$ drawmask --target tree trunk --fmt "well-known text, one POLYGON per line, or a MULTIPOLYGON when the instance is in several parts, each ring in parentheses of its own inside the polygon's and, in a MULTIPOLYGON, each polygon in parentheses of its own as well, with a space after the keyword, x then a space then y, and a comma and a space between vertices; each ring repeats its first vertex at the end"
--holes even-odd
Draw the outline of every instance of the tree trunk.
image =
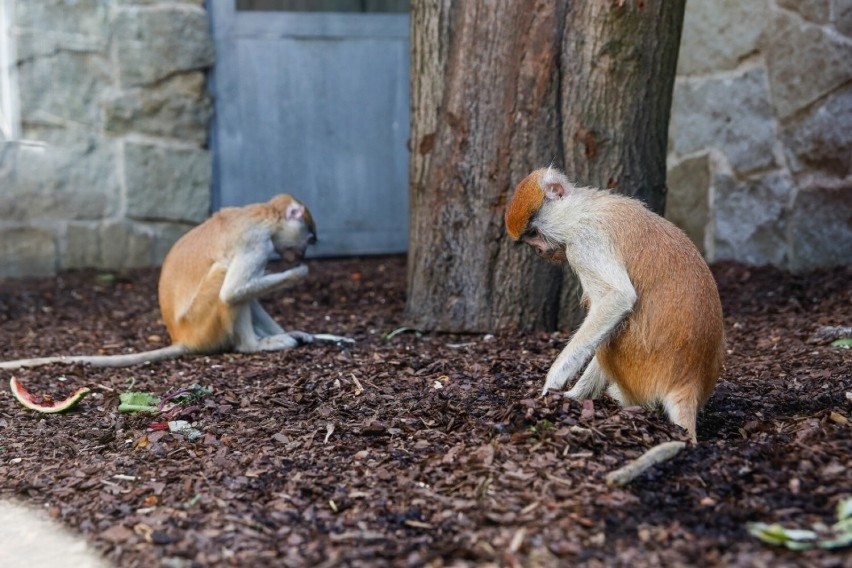
POLYGON ((410 183, 410 224, 407 320, 419 329, 461 332, 483 332, 501 329, 554 329, 557 324, 567 328, 579 320, 578 288, 569 271, 544 263, 522 245, 514 245, 505 235, 502 213, 515 185, 533 169, 549 164, 562 168, 578 183, 608 186, 643 198, 660 210, 664 201, 665 159, 668 114, 684 0, 615 1, 607 3, 463 0, 414 0, 412 10, 412 109, 410 183))
POLYGON ((565 168, 568 177, 579 183, 615 190, 641 199, 655 212, 662 213, 665 203, 666 156, 669 119, 685 0, 616 0, 609 2, 572 2, 566 15, 562 59, 562 90, 561 105, 565 168))

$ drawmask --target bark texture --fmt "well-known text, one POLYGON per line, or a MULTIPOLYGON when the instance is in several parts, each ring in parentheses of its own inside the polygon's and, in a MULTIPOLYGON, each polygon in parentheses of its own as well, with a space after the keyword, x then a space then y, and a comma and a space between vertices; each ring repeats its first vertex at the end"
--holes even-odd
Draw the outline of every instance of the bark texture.
POLYGON ((558 325, 566 328, 580 320, 579 289, 570 272, 541 261, 523 246, 513 244, 504 233, 503 212, 515 184, 535 168, 552 163, 579 183, 612 187, 647 200, 658 211, 664 202, 666 132, 683 8, 683 0, 591 3, 524 0, 501 2, 482 0, 420 0, 412 3, 412 107, 410 185, 411 228, 409 246, 407 320, 420 329, 462 332, 483 332, 501 329, 553 329, 558 325))

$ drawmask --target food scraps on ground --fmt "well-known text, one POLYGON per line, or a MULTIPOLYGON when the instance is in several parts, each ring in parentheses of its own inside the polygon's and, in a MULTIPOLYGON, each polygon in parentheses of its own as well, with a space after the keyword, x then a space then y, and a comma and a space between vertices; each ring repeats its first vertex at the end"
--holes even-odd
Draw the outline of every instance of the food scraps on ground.
POLYGON ((59 401, 54 400, 51 395, 35 395, 26 390, 20 382, 14 377, 12 377, 9 384, 13 395, 24 407, 42 413, 57 413, 65 411, 73 407, 92 390, 87 387, 83 387, 76 390, 68 397, 59 401))

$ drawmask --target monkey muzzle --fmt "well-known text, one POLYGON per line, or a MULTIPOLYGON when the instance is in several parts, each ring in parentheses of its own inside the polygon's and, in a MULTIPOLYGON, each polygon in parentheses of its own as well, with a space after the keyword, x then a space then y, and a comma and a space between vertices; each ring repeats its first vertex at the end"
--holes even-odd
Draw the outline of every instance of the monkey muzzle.
POLYGON ((290 247, 277 251, 281 259, 288 264, 300 262, 304 259, 307 247, 307 243, 305 246, 295 247, 290 247))

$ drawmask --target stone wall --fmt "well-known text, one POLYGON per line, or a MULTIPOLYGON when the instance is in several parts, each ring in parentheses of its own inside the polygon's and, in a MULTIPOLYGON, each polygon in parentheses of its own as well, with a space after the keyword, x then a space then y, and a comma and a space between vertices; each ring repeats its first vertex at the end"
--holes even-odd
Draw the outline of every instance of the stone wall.
POLYGON ((710 260, 734 259, 755 264, 768 263, 798 271, 852 263, 852 0, 689 0, 687 4, 671 121, 667 216, 682 226, 710 260))
MULTIPOLYGON (((182 233, 209 214, 211 158, 206 144, 212 105, 205 87, 205 72, 215 60, 203 0, 18 0, 14 3, 21 137, 34 143, 0 143, 0 276, 49 275, 61 269, 93 266, 106 269, 156 265, 182 233)), ((684 227, 709 260, 734 259, 757 264, 769 263, 796 270, 852 263, 852 0, 689 0, 687 7, 671 123, 667 215, 684 227)))
POLYGON ((206 87, 205 71, 215 62, 204 0, 18 0, 13 3, 17 77, 20 99, 21 142, 0 144, 0 276, 49 276, 58 270, 93 266, 108 269, 158 265, 176 238, 210 214, 211 157, 206 145, 212 106, 206 87))

